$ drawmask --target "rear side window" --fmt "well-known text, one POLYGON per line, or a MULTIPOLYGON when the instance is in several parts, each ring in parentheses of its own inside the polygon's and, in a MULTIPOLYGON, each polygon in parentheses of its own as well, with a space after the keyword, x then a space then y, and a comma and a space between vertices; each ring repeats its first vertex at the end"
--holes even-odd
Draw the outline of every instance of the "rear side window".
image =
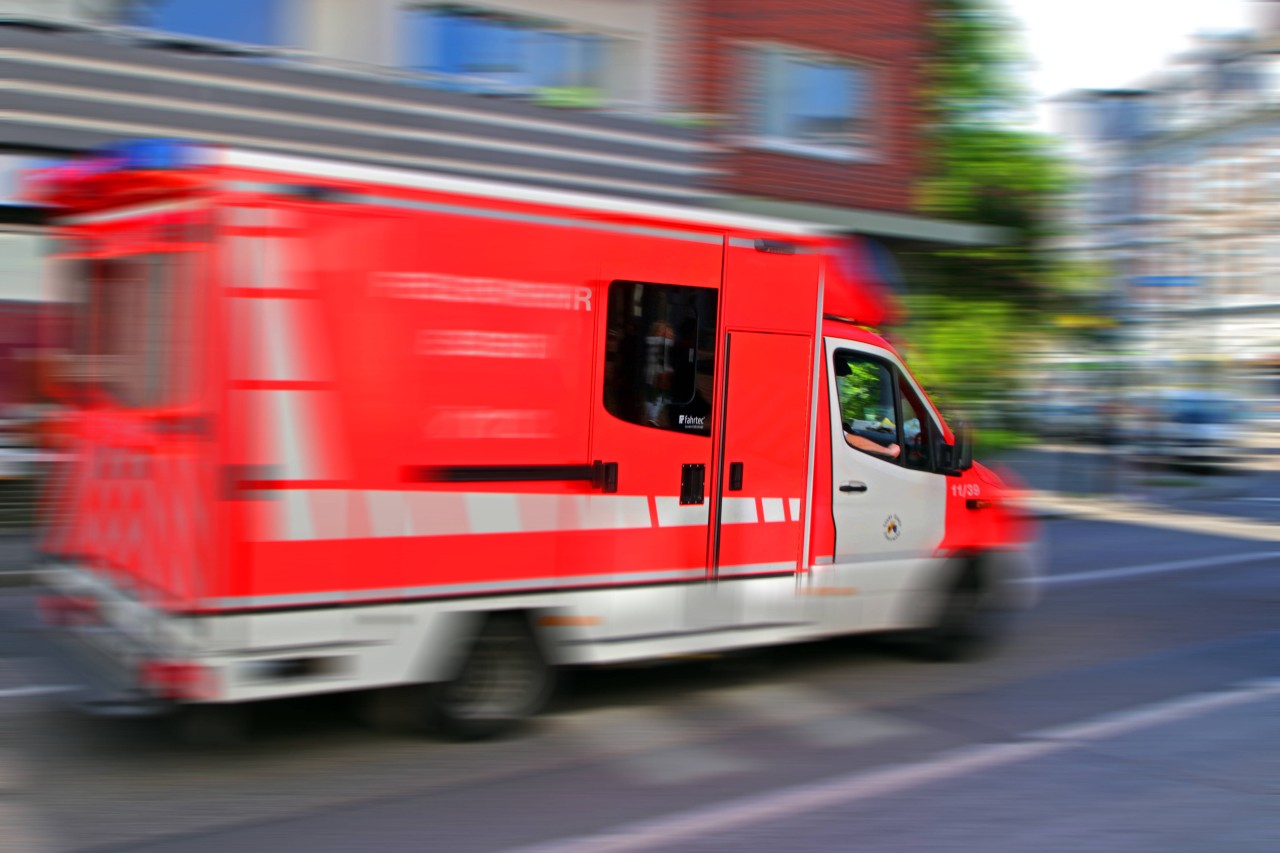
POLYGON ((64 271, 75 316, 73 338, 76 381, 95 387, 118 406, 129 408, 156 407, 184 401, 192 390, 195 355, 190 330, 194 327, 197 308, 191 259, 185 253, 158 253, 105 258, 66 260, 64 271))
POLYGON ((714 374, 717 291, 705 288, 615 280, 609 287, 604 387, 604 406, 611 415, 635 424, 708 437, 711 431, 711 403, 714 374))

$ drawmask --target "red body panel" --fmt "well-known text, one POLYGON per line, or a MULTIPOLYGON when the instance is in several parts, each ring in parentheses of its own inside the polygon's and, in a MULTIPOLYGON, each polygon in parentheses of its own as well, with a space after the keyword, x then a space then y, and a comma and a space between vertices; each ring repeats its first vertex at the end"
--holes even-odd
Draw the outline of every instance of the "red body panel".
MULTIPOLYGON (((198 208, 76 229, 100 253, 187 251, 196 259, 203 321, 184 330, 201 356, 199 393, 164 411, 90 405, 79 416, 79 455, 58 506, 67 523, 50 535, 47 548, 116 571, 170 609, 202 611, 700 579, 708 576, 801 570, 833 553, 827 373, 814 361, 822 331, 888 346, 864 329, 819 319, 825 260, 821 240, 712 226, 696 219, 663 220, 625 211, 587 213, 551 205, 319 178, 327 192, 303 198, 283 192, 297 176, 206 166, 174 185, 202 200, 198 208), (697 434, 625 421, 603 405, 610 286, 614 281, 681 286, 717 294, 714 389, 705 389, 711 428, 697 434), (197 434, 159 433, 154 425, 179 414, 209 425, 197 434), (697 503, 679 501, 688 467, 701 465, 706 479, 697 503), (162 229, 197 225, 210 244, 178 244, 162 229), (598 462, 616 465, 616 490, 581 475, 598 462), (742 488, 730 484, 733 463, 743 464, 742 488), (801 554, 806 518, 812 523, 809 554, 801 554)), ((953 508, 949 499, 946 548, 1007 538, 1002 515, 953 508)), ((827 278, 830 303, 869 314, 873 303, 846 274, 827 278)), ((967 488, 981 478, 975 470, 956 480, 967 488)))

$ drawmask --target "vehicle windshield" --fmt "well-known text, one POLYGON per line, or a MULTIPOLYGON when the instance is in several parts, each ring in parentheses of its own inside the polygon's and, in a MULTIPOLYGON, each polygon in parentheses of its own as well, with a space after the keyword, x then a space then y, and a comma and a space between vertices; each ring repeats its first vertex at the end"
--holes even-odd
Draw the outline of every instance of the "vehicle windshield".
POLYGON ((61 277, 72 312, 71 356, 65 378, 80 386, 95 389, 100 401, 128 408, 146 408, 182 403, 191 390, 193 365, 191 331, 194 325, 193 254, 186 252, 63 259, 61 277))

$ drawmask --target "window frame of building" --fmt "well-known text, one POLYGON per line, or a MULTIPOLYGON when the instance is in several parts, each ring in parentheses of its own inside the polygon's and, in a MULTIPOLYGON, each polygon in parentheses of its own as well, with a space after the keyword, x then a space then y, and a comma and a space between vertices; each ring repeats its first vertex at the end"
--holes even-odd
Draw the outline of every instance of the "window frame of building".
POLYGON ((869 64, 852 58, 774 42, 742 42, 735 47, 740 76, 744 82, 738 99, 737 134, 733 141, 740 146, 817 159, 843 161, 865 161, 875 159, 875 129, 878 119, 876 70, 869 64), (806 133, 795 125, 804 119, 798 112, 788 112, 788 107, 801 101, 790 89, 788 70, 806 69, 816 77, 842 71, 848 74, 845 102, 847 127, 837 132, 806 133))
POLYGON ((272 48, 287 46, 286 24, 289 14, 289 0, 242 0, 242 5, 230 10, 225 9, 224 3, 215 4, 221 13, 213 16, 220 22, 242 29, 245 21, 251 19, 253 32, 246 36, 239 33, 219 28, 201 33, 200 28, 177 27, 168 15, 178 14, 168 7, 188 5, 194 10, 207 10, 215 7, 206 0, 162 0, 156 3, 148 3, 136 17, 120 23, 137 25, 146 30, 209 42, 272 48), (252 11, 255 16, 246 16, 245 11, 252 11))
POLYGON ((590 106, 613 100, 616 70, 611 60, 620 40, 612 34, 587 30, 564 21, 522 16, 486 7, 483 3, 467 4, 413 2, 399 8, 402 23, 401 68, 426 75, 439 87, 480 93, 572 98, 577 105, 590 106), (494 59, 505 53, 503 67, 468 66, 465 57, 447 55, 445 48, 458 46, 463 36, 478 43, 490 38, 494 59), (448 29, 461 30, 450 39, 448 29))

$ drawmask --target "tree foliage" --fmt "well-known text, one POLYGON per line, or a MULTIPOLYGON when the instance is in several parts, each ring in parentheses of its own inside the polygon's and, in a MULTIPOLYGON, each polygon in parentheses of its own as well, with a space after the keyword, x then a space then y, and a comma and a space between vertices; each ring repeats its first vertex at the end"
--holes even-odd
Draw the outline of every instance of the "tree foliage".
POLYGON ((957 295, 993 298, 1036 309, 1053 300, 1057 260, 1043 247, 1054 232, 1055 204, 1066 187, 1067 173, 1048 139, 1020 124, 1030 113, 1030 97, 1018 73, 1028 63, 1017 42, 1017 28, 995 0, 934 0, 932 21, 934 42, 927 93, 930 130, 930 159, 927 176, 920 186, 920 206, 924 211, 944 218, 1004 228, 1007 240, 996 246, 936 252, 933 274, 935 289, 957 295))
POLYGON ((919 186, 918 205, 923 212, 943 218, 1001 228, 1006 238, 996 245, 922 251, 909 256, 913 292, 907 297, 907 338, 920 379, 945 401, 975 413, 984 402, 1007 392, 1029 337, 1047 330, 1072 274, 1046 245, 1055 232, 1056 205, 1067 187, 1068 174, 1049 139, 1029 128, 1031 98, 1020 73, 1028 62, 1019 45, 1017 27, 997 0, 932 0, 933 40, 927 94, 929 156, 926 177, 919 186))

